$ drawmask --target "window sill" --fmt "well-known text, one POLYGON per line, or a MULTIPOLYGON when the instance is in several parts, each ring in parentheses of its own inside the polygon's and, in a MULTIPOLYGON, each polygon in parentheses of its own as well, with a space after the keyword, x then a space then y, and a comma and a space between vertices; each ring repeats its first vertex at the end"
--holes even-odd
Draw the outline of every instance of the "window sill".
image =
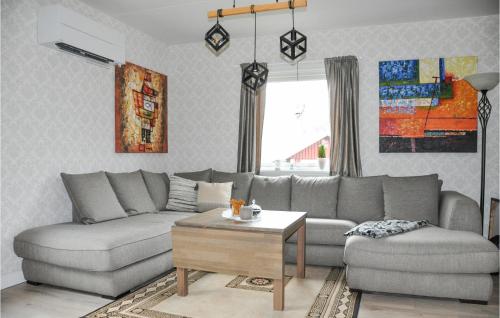
POLYGON ((289 176, 293 174, 298 176, 309 177, 329 176, 329 171, 323 170, 309 170, 311 171, 303 170, 261 170, 259 175, 264 176, 289 176))

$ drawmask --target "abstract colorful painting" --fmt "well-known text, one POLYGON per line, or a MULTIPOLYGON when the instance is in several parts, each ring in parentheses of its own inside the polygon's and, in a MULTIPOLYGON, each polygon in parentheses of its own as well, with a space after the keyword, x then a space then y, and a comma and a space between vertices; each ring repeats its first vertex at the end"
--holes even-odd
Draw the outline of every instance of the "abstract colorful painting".
POLYGON ((167 77, 159 73, 128 62, 121 66, 116 66, 115 71, 115 151, 129 153, 168 153, 167 115, 167 77))
POLYGON ((379 62, 379 151, 384 153, 403 152, 477 152, 477 93, 463 78, 467 75, 477 72, 477 57, 471 55, 465 57, 439 58, 433 58, 414 60, 407 60, 385 61, 379 62))

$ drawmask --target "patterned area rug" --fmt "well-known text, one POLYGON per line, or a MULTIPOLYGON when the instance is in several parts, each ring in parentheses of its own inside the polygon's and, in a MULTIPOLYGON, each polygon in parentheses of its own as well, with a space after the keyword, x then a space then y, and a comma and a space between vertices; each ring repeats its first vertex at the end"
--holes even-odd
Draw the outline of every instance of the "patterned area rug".
MULTIPOLYGON (((176 295, 177 287, 175 271, 165 275, 152 283, 113 302, 83 317, 84 318, 173 318, 190 317, 194 318, 225 317, 274 317, 329 318, 356 318, 362 293, 350 291, 346 284, 345 277, 345 270, 341 268, 307 267, 305 279, 296 279, 290 275, 286 275, 285 302, 285 310, 281 312, 274 312, 272 308, 272 300, 273 280, 264 278, 228 275, 216 273, 208 273, 200 271, 189 271, 188 279, 189 287, 189 293, 187 297, 180 297, 176 295)), ((294 268, 287 267, 287 274, 293 274, 294 268)))
MULTIPOLYGON (((225 286, 231 288, 236 288, 248 290, 264 291, 269 292, 273 292, 274 290, 273 279, 264 278, 260 277, 250 277, 239 275, 225 286)), ((284 282, 285 286, 290 280, 293 276, 285 276, 284 282)))

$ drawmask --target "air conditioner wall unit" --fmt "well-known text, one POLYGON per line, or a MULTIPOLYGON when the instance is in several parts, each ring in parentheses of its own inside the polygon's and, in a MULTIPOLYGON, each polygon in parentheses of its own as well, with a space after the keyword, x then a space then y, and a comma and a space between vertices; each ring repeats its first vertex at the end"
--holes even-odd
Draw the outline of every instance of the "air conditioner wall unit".
POLYGON ((38 16, 38 43, 45 46, 56 48, 76 54, 104 63, 110 63, 121 64, 125 63, 125 36, 121 33, 60 5, 50 5, 40 9, 38 16))

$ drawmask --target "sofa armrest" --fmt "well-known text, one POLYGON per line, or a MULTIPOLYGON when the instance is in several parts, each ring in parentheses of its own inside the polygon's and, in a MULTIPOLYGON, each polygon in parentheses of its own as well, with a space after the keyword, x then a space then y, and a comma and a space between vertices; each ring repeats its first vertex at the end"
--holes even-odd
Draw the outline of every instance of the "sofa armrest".
POLYGON ((440 197, 439 226, 447 229, 454 230, 471 231, 482 235, 482 221, 479 207, 476 201, 460 193, 453 191, 442 191, 440 197))

